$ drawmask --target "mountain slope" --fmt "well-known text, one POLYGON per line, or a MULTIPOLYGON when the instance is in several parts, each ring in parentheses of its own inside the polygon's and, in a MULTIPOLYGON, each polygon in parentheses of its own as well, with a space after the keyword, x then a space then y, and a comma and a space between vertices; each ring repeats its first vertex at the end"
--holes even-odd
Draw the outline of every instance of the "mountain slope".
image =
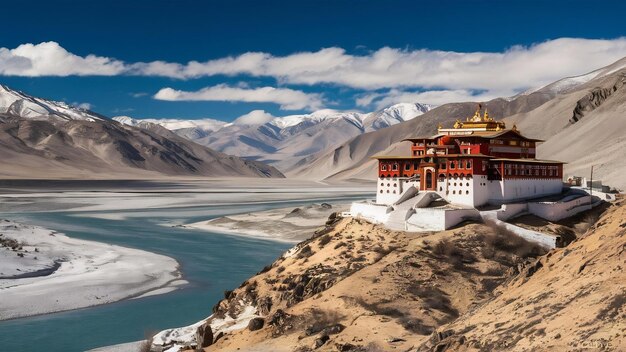
POLYGON ((126 126, 100 115, 88 111, 30 96, 3 86, 0 93, 0 157, 3 163, 0 173, 1 178, 148 178, 171 176, 216 176, 283 177, 274 167, 217 152, 189 141, 156 124, 148 129, 126 126))
POLYGON ((478 307, 453 323, 440 329, 448 337, 437 343, 436 351, 474 351, 473 346, 480 346, 486 350, 549 351, 582 350, 623 351, 626 347, 626 286, 626 273, 623 269, 626 258, 626 204, 623 200, 611 208, 588 233, 565 248, 556 249, 525 270, 513 280, 499 289, 501 295, 486 304, 478 307))
POLYGON ((535 110, 525 113, 511 116, 507 120, 517 123, 521 130, 546 141, 538 146, 538 154, 567 162, 565 169, 566 174, 590 177, 591 166, 594 165, 594 178, 602 180, 606 185, 626 189, 626 160, 622 157, 623 151, 626 147, 626 121, 623 117, 626 113, 626 68, 624 68, 584 83, 572 91, 558 96, 535 110))
POLYGON ((157 123, 188 139, 222 152, 269 163, 283 170, 288 170, 303 158, 336 146, 353 137, 367 132, 382 129, 409 120, 430 110, 432 106, 420 104, 403 103, 394 105, 373 113, 339 112, 332 110, 323 110, 303 115, 294 115, 272 118, 261 123, 249 123, 245 120, 217 126, 214 123, 204 127, 194 120, 182 121, 149 119, 143 120, 133 120, 126 117, 115 117, 114 119, 121 122, 141 126, 142 121, 157 123))

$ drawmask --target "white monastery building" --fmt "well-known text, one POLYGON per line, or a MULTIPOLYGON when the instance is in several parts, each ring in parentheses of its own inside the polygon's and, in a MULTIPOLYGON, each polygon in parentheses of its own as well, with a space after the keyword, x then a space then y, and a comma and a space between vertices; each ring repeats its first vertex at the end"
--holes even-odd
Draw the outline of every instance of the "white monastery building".
POLYGON ((488 204, 498 205, 555 194, 562 193, 563 163, 558 161, 536 159, 536 145, 540 140, 529 138, 521 134, 514 124, 512 128, 507 129, 504 122, 491 119, 486 110, 481 117, 480 105, 474 116, 463 121, 457 120, 452 129, 439 126, 437 135, 411 138, 411 156, 375 156, 378 161, 378 175, 376 203, 382 205, 391 205, 398 204, 420 192, 433 192, 449 203, 463 206, 476 207, 488 204))

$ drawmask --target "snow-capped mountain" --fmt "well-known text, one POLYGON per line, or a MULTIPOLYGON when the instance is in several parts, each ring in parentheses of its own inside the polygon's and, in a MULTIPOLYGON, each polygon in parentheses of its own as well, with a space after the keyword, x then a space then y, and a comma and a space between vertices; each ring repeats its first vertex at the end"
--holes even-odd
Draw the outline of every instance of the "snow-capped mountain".
POLYGON ((219 152, 192 142, 157 124, 143 121, 135 121, 129 118, 122 119, 126 124, 137 125, 142 128, 130 127, 88 110, 62 103, 39 98, 17 91, 5 86, 0 86, 0 157, 0 178, 105 178, 160 178, 166 176, 198 176, 231 177, 236 176, 259 177, 284 177, 276 169, 270 166, 219 152))
POLYGON ((89 121, 106 120, 107 118, 103 116, 86 109, 79 108, 62 102, 47 100, 28 95, 22 92, 14 90, 4 85, 0 85, 0 114, 15 116, 31 119, 52 118, 62 120, 84 120, 89 121))
POLYGON ((208 119, 201 120, 151 119, 138 120, 127 117, 115 117, 114 120, 130 125, 147 128, 142 123, 155 123, 171 130, 177 134, 198 143, 223 152, 270 163, 282 170, 287 170, 303 158, 330 147, 336 146, 357 135, 391 126, 414 118, 430 110, 433 106, 422 104, 400 103, 372 113, 346 112, 327 109, 305 114, 274 117, 263 111, 255 111, 253 116, 247 116, 229 123, 208 119))

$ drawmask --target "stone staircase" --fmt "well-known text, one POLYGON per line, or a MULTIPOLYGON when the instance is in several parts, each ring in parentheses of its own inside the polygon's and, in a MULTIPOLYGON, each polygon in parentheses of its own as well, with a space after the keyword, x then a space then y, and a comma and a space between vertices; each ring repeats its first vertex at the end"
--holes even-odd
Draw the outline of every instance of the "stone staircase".
POLYGON ((388 219, 383 226, 391 230, 406 231, 406 220, 413 213, 413 209, 414 201, 404 201, 406 202, 393 206, 394 210, 390 213, 388 219))

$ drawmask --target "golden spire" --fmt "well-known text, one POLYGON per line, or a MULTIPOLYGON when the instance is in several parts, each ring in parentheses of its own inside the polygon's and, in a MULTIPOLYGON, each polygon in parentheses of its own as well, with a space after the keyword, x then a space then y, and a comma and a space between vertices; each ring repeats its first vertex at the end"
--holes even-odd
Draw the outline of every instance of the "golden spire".
POLYGON ((486 107, 485 110, 483 118, 484 121, 490 121, 493 119, 490 119, 487 109, 486 107))
POLYGON ((517 131, 517 127, 516 124, 514 124, 511 129, 513 131, 517 131))
POLYGON ((438 126, 438 130, 442 129, 443 127, 441 123, 439 123, 438 126))
POLYGON ((463 125, 460 120, 457 119, 454 125, 454 128, 457 129, 462 127, 463 125))
POLYGON ((475 122, 479 122, 481 121, 480 112, 482 106, 480 105, 482 104, 478 104, 477 109, 474 115, 471 120, 471 121, 475 122))

